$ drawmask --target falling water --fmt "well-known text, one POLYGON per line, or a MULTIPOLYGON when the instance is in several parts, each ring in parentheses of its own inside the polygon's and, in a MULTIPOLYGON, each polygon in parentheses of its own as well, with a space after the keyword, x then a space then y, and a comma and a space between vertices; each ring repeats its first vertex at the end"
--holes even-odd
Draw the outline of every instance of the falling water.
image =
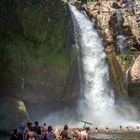
POLYGON ((119 9, 117 9, 115 13, 116 18, 117 22, 116 24, 117 36, 116 40, 117 48, 119 48, 119 50, 121 54, 125 54, 125 40, 128 38, 124 36, 123 33, 123 25, 124 19, 123 18, 122 11, 119 9))
POLYGON ((115 13, 115 14, 117 21, 116 27, 117 29, 118 35, 122 35, 123 33, 123 25, 124 19, 123 18, 122 11, 119 9, 117 9, 115 13))
POLYGON ((118 35, 116 39, 117 48, 119 48, 120 55, 121 54, 125 54, 125 49, 126 47, 125 40, 128 38, 123 35, 118 35))
POLYGON ((129 76, 129 72, 131 68, 130 66, 126 71, 124 79, 124 86, 126 90, 128 88, 129 76))
POLYGON ((69 5, 71 13, 74 26, 74 32, 75 36, 74 36, 76 44, 75 45, 77 49, 78 54, 79 70, 80 68, 79 75, 81 82, 80 98, 77 102, 78 106, 71 107, 66 106, 62 111, 61 107, 60 109, 49 114, 42 120, 40 122, 42 123, 47 122, 47 124, 59 127, 62 127, 66 123, 71 126, 76 127, 81 127, 84 125, 79 121, 82 120, 87 121, 93 123, 93 127, 106 127, 106 126, 114 128, 121 126, 119 125, 126 126, 136 126, 140 124, 136 122, 137 118, 137 112, 134 107, 127 103, 119 105, 115 105, 113 93, 110 82, 109 77, 108 66, 105 52, 103 47, 102 42, 95 28, 94 27, 95 23, 91 22, 85 14, 79 11, 73 6, 69 5))
POLYGON ((119 107, 115 106, 113 94, 113 91, 111 87, 109 78, 108 65, 106 59, 106 55, 103 47, 102 42, 95 28, 94 29, 94 24, 89 20, 87 16, 86 16, 75 8, 75 7, 70 5, 70 9, 71 9, 74 26, 76 44, 79 55, 79 64, 81 71, 80 73, 81 77, 82 84, 81 85, 81 94, 83 95, 83 99, 79 102, 79 111, 83 116, 83 120, 90 121, 88 122, 93 122, 95 126, 108 126, 115 127, 121 125, 131 125, 136 123, 130 120, 132 120, 136 119, 135 117, 137 112, 135 110, 132 106, 124 105, 123 107, 119 107), (133 113, 134 117, 130 114, 133 113))

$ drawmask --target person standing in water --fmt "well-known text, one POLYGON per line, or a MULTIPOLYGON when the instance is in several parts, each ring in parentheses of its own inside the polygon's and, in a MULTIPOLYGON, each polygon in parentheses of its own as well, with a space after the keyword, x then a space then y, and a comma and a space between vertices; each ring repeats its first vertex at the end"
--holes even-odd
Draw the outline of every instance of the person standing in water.
POLYGON ((62 140, 68 140, 68 127, 69 126, 65 125, 63 130, 60 135, 61 137, 62 135, 62 140))
POLYGON ((79 140, 89 140, 89 133, 88 135, 89 131, 89 127, 85 127, 85 129, 84 130, 80 132, 79 136, 79 140))
POLYGON ((56 136, 53 131, 52 126, 48 126, 48 131, 45 136, 46 139, 44 140, 53 140, 57 137, 56 136))

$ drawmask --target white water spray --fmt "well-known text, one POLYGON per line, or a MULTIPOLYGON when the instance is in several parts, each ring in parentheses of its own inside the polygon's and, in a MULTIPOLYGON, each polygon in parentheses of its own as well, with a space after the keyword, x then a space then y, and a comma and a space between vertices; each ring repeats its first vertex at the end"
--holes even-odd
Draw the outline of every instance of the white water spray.
POLYGON ((51 111, 53 112, 49 114, 39 123, 44 123, 61 128, 67 123, 70 127, 81 127, 84 125, 79 121, 82 120, 87 121, 93 123, 93 127, 107 127, 118 128, 120 125, 125 126, 136 126, 140 124, 136 122, 137 116, 136 118, 137 111, 129 104, 123 104, 123 106, 116 106, 114 102, 113 91, 111 87, 108 73, 108 65, 106 59, 106 55, 100 38, 97 32, 93 27, 93 23, 89 20, 87 16, 86 16, 80 12, 74 7, 70 5, 70 9, 71 11, 74 24, 76 45, 78 52, 78 57, 80 73, 81 83, 81 99, 79 99, 79 106, 74 106, 73 108, 69 108, 68 106, 61 110, 55 111, 51 111))
POLYGON ((111 87, 108 73, 109 73, 108 69, 108 65, 106 61, 106 55, 101 41, 96 29, 93 28, 93 23, 83 14, 79 11, 73 6, 70 5, 70 7, 74 24, 75 32, 75 36, 77 44, 76 43, 79 54, 79 63, 81 71, 81 82, 82 80, 81 88, 81 92, 84 96, 83 100, 80 101, 79 105, 79 109, 82 115, 83 115, 83 119, 90 122, 93 122, 94 126, 102 126, 117 127, 120 125, 125 125, 127 126, 132 125, 136 125, 135 119, 137 119, 135 117, 137 113, 135 109, 131 106, 126 105, 126 106, 121 107, 117 107, 114 105, 114 101, 113 92, 111 87), (133 114, 134 116, 131 115, 133 114))
POLYGON ((128 88, 129 76, 129 72, 131 68, 130 66, 126 71, 124 79, 124 86, 126 90, 128 88))

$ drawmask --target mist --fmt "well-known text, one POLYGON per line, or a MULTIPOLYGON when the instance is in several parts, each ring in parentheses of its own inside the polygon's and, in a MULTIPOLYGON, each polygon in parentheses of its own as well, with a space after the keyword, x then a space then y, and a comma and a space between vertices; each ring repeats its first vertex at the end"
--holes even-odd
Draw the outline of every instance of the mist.
POLYGON ((104 47, 103 47, 101 39, 98 34, 97 30, 94 27, 94 23, 89 20, 87 16, 81 12, 76 9, 75 7, 70 5, 71 14, 74 26, 75 38, 76 45, 78 54, 79 69, 79 73, 81 82, 81 89, 80 93, 82 96, 82 98, 76 102, 79 104, 72 109, 66 108, 63 110, 56 112, 50 114, 41 121, 43 122, 47 122, 55 126, 61 127, 65 124, 69 124, 70 126, 77 127, 82 127, 83 124, 79 121, 82 120, 93 123, 92 127, 103 127, 118 128, 120 125, 125 126, 137 127, 136 126, 140 125, 139 118, 139 112, 130 102, 126 101, 119 104, 115 103, 114 93, 111 82, 109 78, 109 70, 106 55, 104 51, 104 47))

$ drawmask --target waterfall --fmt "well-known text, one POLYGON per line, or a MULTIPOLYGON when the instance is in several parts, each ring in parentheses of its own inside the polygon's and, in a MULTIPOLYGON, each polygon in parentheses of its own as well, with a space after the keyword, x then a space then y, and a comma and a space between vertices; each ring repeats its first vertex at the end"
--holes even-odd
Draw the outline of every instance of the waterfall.
POLYGON ((128 88, 129 76, 129 72, 131 68, 130 66, 126 71, 124 79, 124 86, 126 90, 128 88))
POLYGON ((123 25, 124 19, 123 18, 122 11, 119 9, 117 9, 115 13, 116 18, 117 22, 116 24, 117 38, 116 39, 117 49, 118 47, 121 54, 125 54, 125 49, 126 45, 125 44, 125 40, 128 38, 124 36, 123 33, 123 25))
POLYGON ((46 122, 47 124, 59 127, 63 127, 65 123, 72 127, 82 127, 80 120, 89 122, 94 125, 90 127, 103 127, 118 128, 120 125, 124 127, 129 126, 135 127, 139 125, 137 117, 137 110, 131 105, 126 102, 119 105, 115 104, 114 96, 109 77, 108 62, 107 64, 106 54, 105 54, 101 39, 98 34, 96 29, 94 28, 95 24, 89 20, 85 13, 79 11, 73 6, 69 5, 71 13, 73 23, 74 31, 75 45, 77 49, 79 68, 79 75, 81 83, 80 93, 79 97, 76 101, 76 105, 73 106, 73 103, 65 105, 63 109, 54 110, 52 113, 46 115, 44 119, 40 121, 42 123, 46 122))
POLYGON ((117 25, 116 23, 118 35, 122 35, 123 33, 123 25, 124 19, 123 18, 122 11, 119 9, 117 9, 115 13, 115 14, 117 21, 117 25))
POLYGON ((126 47, 125 40, 128 38, 123 35, 118 35, 116 39, 117 48, 119 48, 120 55, 121 54, 125 54, 125 49, 126 47))
POLYGON ((80 69, 80 75, 82 83, 81 86, 81 93, 83 97, 84 98, 79 101, 79 112, 83 116, 83 120, 90 122, 93 122, 94 126, 108 126, 115 127, 121 125, 131 125, 136 123, 132 121, 130 121, 135 119, 136 118, 131 115, 133 114, 137 114, 135 110, 132 106, 124 105, 121 107, 116 106, 114 102, 113 90, 112 90, 109 78, 108 64, 107 63, 106 56, 102 42, 95 28, 94 27, 94 23, 91 22, 82 12, 78 11, 75 7, 70 5, 70 10, 71 10, 74 27, 76 44, 78 52, 78 58, 80 69))

